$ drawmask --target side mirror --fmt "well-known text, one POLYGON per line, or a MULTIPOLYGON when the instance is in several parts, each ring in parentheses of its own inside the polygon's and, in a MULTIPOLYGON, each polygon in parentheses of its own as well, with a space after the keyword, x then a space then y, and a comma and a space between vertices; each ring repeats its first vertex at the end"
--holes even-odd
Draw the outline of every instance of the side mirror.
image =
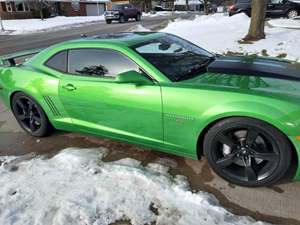
POLYGON ((152 81, 148 79, 148 78, 144 76, 140 73, 136 71, 132 70, 118 74, 116 78, 116 82, 121 83, 134 83, 139 85, 143 85, 152 84, 152 81))

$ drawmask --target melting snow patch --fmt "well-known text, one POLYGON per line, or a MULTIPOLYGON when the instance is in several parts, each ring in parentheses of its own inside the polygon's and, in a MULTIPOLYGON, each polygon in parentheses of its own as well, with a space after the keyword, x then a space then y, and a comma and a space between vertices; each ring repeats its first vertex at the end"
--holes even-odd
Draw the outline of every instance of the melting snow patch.
POLYGON ((217 224, 228 225, 260 225, 265 223, 255 221, 251 218, 236 216, 221 207, 213 196, 205 192, 193 193, 189 190, 189 184, 184 176, 173 177, 163 170, 152 168, 159 168, 158 164, 147 167, 142 167, 139 161, 132 159, 124 159, 112 162, 105 162, 101 160, 107 153, 107 149, 80 149, 70 148, 62 151, 50 159, 43 157, 0 157, 0 161, 4 161, 0 167, 0 224, 11 224, 30 225, 34 224, 45 225, 106 225, 122 219, 130 220, 133 225, 149 224, 154 221, 158 224, 198 225, 202 224, 213 225, 217 224), (18 169, 11 171, 6 168, 4 165, 14 164, 18 169))

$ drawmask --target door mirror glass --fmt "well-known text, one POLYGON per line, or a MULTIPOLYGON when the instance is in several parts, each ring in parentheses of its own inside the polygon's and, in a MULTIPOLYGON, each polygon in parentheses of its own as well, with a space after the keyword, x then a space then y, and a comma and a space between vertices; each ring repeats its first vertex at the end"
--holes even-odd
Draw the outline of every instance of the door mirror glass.
POLYGON ((148 79, 148 78, 144 76, 140 73, 136 71, 132 70, 118 74, 116 78, 116 82, 121 83, 133 83, 137 84, 142 85, 152 84, 152 81, 148 79))

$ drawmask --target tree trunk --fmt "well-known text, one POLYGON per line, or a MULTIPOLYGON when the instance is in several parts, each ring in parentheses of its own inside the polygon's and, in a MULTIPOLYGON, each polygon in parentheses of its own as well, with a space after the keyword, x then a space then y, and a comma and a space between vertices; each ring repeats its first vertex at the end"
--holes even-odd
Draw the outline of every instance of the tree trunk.
POLYGON ((186 11, 189 11, 189 0, 186 0, 186 11))
POLYGON ((203 2, 204 10, 205 15, 208 15, 209 14, 208 9, 208 0, 204 0, 203 2))
POLYGON ((268 0, 252 0, 251 22, 250 27, 248 33, 244 39, 246 41, 255 41, 266 38, 265 37, 265 33, 264 31, 265 25, 265 21, 267 4, 268 0))
POLYGON ((3 23, 3 22, 0 14, 0 21, 1 31, 5 31, 3 23))
POLYGON ((39 3, 40 5, 39 9, 40 7, 40 16, 41 20, 44 20, 43 13, 43 4, 41 0, 39 3))

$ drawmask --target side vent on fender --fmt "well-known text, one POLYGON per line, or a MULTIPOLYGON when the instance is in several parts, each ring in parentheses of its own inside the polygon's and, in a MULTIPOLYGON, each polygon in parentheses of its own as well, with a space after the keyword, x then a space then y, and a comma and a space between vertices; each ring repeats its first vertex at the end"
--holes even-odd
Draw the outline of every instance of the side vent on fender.
POLYGON ((54 116, 58 117, 62 116, 61 115, 59 111, 52 100, 49 96, 44 96, 44 99, 50 109, 54 116))

